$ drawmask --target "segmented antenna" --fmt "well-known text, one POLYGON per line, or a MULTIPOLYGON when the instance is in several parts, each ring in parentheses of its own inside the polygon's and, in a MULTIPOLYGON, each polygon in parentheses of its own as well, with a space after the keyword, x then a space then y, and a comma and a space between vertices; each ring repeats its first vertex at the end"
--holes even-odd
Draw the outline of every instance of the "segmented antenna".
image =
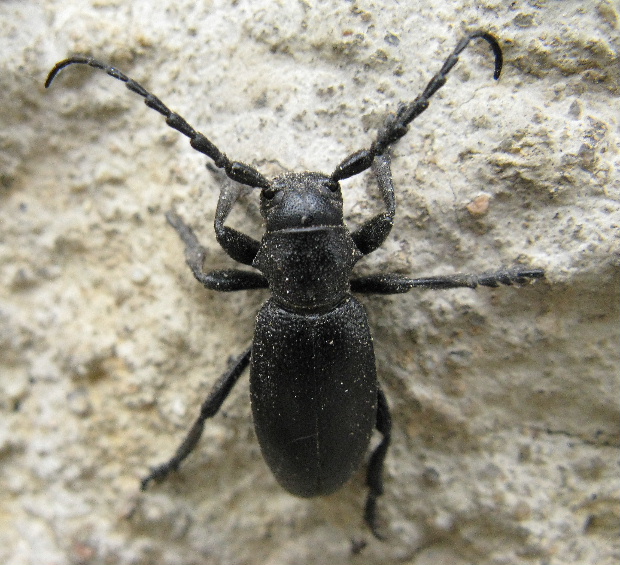
POLYGON ((49 87, 59 72, 66 67, 73 64, 84 64, 104 71, 110 76, 125 83, 126 87, 131 91, 143 97, 146 105, 163 115, 166 119, 167 125, 183 134, 190 139, 190 145, 196 150, 204 154, 213 160, 216 166, 223 169, 228 177, 239 183, 258 188, 266 188, 270 186, 269 181, 253 167, 238 161, 232 161, 222 152, 203 134, 193 129, 183 117, 172 111, 155 96, 149 92, 136 81, 128 77, 116 68, 101 62, 91 57, 81 56, 74 56, 57 63, 50 72, 45 82, 45 88, 49 87))

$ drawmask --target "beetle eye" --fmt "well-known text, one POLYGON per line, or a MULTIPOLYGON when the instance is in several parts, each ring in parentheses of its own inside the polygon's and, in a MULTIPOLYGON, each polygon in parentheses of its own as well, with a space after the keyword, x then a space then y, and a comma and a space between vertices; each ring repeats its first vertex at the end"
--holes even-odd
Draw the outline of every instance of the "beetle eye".
POLYGON ((331 180, 327 181, 326 186, 331 192, 338 192, 340 189, 339 183, 330 179, 331 180))
POLYGON ((278 191, 278 190, 273 187, 269 186, 269 187, 262 189, 261 194, 265 199, 270 200, 275 196, 278 191))

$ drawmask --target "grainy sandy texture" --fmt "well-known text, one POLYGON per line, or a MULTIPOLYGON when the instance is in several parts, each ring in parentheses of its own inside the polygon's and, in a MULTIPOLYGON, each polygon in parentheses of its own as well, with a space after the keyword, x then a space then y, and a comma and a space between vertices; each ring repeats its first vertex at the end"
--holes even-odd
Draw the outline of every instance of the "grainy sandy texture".
MULTIPOLYGON (((216 1, 0 1, 0 560, 4 565, 127 564, 304 564, 308 563, 523 564, 618 563, 619 557, 619 263, 620 77, 618 4, 611 0, 406 2, 216 1), (497 34, 504 48, 505 68, 500 82, 492 81, 492 55, 484 41, 471 44, 432 103, 394 150, 393 166, 399 210, 389 242, 358 266, 361 273, 389 270, 418 275, 483 271, 514 264, 545 268, 548 280, 523 288, 412 292, 405 296, 364 298, 374 332, 379 373, 393 410, 394 436, 380 509, 388 541, 374 541, 360 520, 365 490, 362 471, 337 494, 322 500, 299 500, 280 489, 261 458, 251 423, 247 380, 243 379, 218 416, 208 424, 198 450, 169 481, 140 494, 137 486, 149 467, 172 455, 214 380, 251 340, 254 315, 266 292, 219 294, 201 289, 184 264, 182 245, 163 217, 172 206, 194 227, 209 250, 208 268, 233 266, 215 241, 212 226, 220 179, 204 169, 205 159, 119 82, 90 68, 68 68, 46 92, 42 81, 55 62, 75 53, 91 54, 122 69, 201 129, 231 157, 251 163, 269 176, 306 169, 330 172, 348 153, 368 146, 387 113, 418 94, 463 34, 479 27, 497 34)), ((376 189, 368 173, 345 182, 346 218, 354 226, 381 208, 376 189)), ((262 232, 255 194, 248 194, 231 221, 256 237, 262 232)))

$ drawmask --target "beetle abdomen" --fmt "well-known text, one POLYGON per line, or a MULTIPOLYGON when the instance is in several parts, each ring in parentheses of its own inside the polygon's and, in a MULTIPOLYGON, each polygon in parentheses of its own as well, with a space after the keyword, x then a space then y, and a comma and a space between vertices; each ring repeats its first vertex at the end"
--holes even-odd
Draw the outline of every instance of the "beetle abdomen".
POLYGON ((350 297, 329 313, 298 315, 282 309, 270 299, 258 313, 252 352, 250 386, 255 428, 264 457, 279 483, 291 493, 305 497, 327 494, 336 490, 346 482, 359 466, 367 449, 376 420, 377 386, 374 354, 365 309, 354 297, 350 297))

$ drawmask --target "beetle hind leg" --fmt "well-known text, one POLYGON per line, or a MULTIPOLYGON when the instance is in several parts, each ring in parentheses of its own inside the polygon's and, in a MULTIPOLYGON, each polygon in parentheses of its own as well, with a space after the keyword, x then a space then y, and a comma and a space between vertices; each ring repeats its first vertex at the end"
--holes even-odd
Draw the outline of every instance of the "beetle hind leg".
POLYGON ((220 377, 207 398, 202 405, 199 416, 172 458, 168 461, 152 469, 149 475, 141 481, 141 490, 145 490, 151 481, 159 482, 168 476, 170 472, 177 470, 180 464, 195 448, 202 434, 205 422, 209 418, 213 417, 218 411, 245 369, 249 365, 251 356, 251 348, 248 348, 236 361, 232 367, 220 377))
POLYGON ((379 531, 378 527, 377 504, 377 498, 383 494, 383 472, 384 462, 391 439, 391 416, 385 395, 379 387, 378 394, 378 399, 376 425, 376 429, 382 434, 383 438, 372 454, 368 465, 366 482, 369 489, 364 512, 364 520, 371 530, 374 536, 381 540, 385 538, 379 531))

